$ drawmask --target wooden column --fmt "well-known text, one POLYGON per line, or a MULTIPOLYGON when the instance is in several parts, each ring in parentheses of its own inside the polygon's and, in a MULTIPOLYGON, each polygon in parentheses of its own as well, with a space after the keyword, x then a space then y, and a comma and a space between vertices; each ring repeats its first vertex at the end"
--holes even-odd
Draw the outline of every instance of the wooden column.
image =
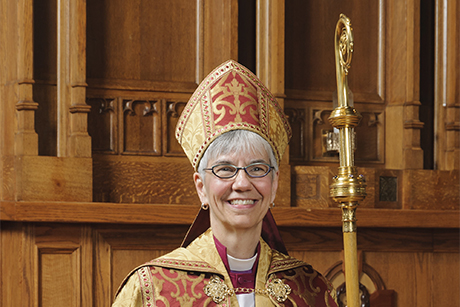
POLYGON ((0 51, 1 57, 1 101, 1 145, 0 149, 2 156, 25 155, 38 155, 38 137, 34 128, 34 112, 39 105, 32 99, 33 73, 33 18, 33 0, 21 0, 4 3, 1 18, 1 29, 2 47, 0 51))
POLYGON ((41 101, 34 102, 34 56, 34 32, 42 29, 34 29, 34 1, 30 0, 11 1, 3 0, 1 6, 1 27, 2 48, 0 48, 0 58, 2 62, 0 93, 2 102, 0 106, 0 152, 1 156, 0 163, 1 200, 14 201, 34 200, 41 201, 90 201, 92 197, 92 173, 91 144, 87 131, 87 113, 89 109, 85 102, 85 63, 86 28, 85 24, 86 4, 84 0, 59 2, 59 22, 55 20, 51 21, 59 24, 60 54, 58 76, 60 113, 56 116, 59 123, 60 141, 60 151, 58 156, 39 156, 38 135, 36 131, 35 110, 40 107, 41 101))
MULTIPOLYGON (((285 54, 284 50, 285 46, 284 41, 285 8, 284 1, 278 0, 257 0, 256 7, 256 74, 267 88, 273 93, 281 107, 284 107, 285 91, 285 54)), ((289 149, 287 149, 281 162, 280 169, 280 173, 281 179, 275 202, 277 206, 290 206, 291 198, 290 200, 291 187, 290 180, 289 149)))
POLYGON ((420 72, 419 63, 419 22, 420 8, 415 0, 402 1, 392 0, 387 3, 386 27, 387 35, 386 50, 387 54, 386 69, 387 106, 386 111, 385 164, 386 168, 399 169, 414 169, 423 168, 423 152, 420 146, 420 129, 423 128, 423 123, 419 121, 419 76, 420 72))
POLYGON ((57 65, 58 69, 57 84, 57 107, 58 113, 57 154, 60 157, 91 157, 91 140, 87 132, 87 114, 90 110, 90 106, 85 103, 86 93, 86 0, 58 0, 58 39, 57 43, 58 53, 57 65))
POLYGON ((257 6, 256 51, 256 74, 275 96, 280 104, 284 105, 285 92, 284 75, 284 60, 285 56, 284 47, 284 18, 285 13, 284 6, 284 1, 274 0, 265 1, 263 0, 257 0, 257 6))
POLYGON ((198 2, 204 6, 198 5, 197 9, 203 12, 205 18, 197 20, 202 26, 197 37, 199 38, 198 48, 203 49, 197 53, 202 56, 201 61, 200 69, 198 69, 197 84, 201 82, 203 78, 217 66, 227 60, 232 59, 237 60, 238 52, 238 0, 232 0, 215 1, 211 0, 202 0, 198 2))
POLYGON ((460 39, 460 23, 458 17, 460 14, 460 6, 457 1, 439 0, 436 3, 436 18, 435 73, 435 167, 440 170, 447 170, 460 169, 460 146, 459 142, 460 134, 460 78, 459 74, 460 58, 460 49, 459 45, 460 39))
POLYGON ((27 156, 33 157, 38 155, 38 136, 35 130, 35 114, 38 104, 33 101, 32 92, 34 82, 33 77, 33 0, 21 0, 19 1, 3 1, 0 16, 0 34, 2 47, 0 49, 1 72, 0 93, 0 156, 0 178, 1 182, 0 197, 5 200, 16 200, 21 183, 17 176, 18 171, 22 166, 22 160, 27 156))
POLYGON ((34 80, 33 79, 33 0, 22 0, 17 2, 18 7, 17 16, 17 44, 18 48, 17 57, 17 80, 16 95, 17 125, 15 131, 15 155, 38 155, 38 136, 35 130, 34 123, 35 110, 38 108, 38 103, 33 101, 32 94, 34 80))

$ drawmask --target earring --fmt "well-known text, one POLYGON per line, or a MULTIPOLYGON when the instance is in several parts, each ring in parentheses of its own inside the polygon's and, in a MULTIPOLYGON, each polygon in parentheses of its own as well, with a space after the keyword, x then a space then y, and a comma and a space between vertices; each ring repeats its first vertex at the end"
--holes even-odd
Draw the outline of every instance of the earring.
POLYGON ((270 204, 269 207, 270 208, 274 208, 275 207, 275 203, 274 202, 270 204))
POLYGON ((202 203, 201 205, 201 209, 206 210, 208 210, 209 206, 208 204, 202 203))

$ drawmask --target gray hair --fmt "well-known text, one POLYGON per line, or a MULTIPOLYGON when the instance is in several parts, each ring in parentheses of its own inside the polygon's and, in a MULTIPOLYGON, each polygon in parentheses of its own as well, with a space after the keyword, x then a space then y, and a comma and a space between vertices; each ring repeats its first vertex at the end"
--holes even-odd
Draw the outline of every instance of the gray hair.
POLYGON ((209 145, 201 159, 197 168, 199 174, 204 178, 205 174, 204 168, 208 167, 208 161, 221 155, 236 152, 251 153, 260 153, 267 152, 269 156, 269 164, 273 166, 275 171, 278 171, 278 164, 271 146, 265 139, 256 133, 248 130, 233 130, 223 134, 218 137, 209 145))

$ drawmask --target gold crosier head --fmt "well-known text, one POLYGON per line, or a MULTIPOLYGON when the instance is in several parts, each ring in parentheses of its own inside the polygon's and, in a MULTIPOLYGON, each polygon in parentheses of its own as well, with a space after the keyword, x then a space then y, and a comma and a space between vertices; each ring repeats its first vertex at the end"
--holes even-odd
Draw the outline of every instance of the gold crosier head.
POLYGON ((214 139, 226 132, 240 129, 252 131, 263 137, 271 146, 279 163, 291 136, 291 129, 284 113, 274 97, 270 92, 252 72, 242 65, 230 59, 216 68, 203 80, 189 100, 178 120, 175 135, 196 171, 200 160, 205 151, 214 139))

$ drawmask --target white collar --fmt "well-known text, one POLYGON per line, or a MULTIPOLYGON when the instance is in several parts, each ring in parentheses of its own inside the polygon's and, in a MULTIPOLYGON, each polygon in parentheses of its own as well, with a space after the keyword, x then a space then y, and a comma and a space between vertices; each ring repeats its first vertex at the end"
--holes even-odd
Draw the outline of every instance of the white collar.
POLYGON ((250 258, 246 259, 241 259, 235 258, 227 254, 228 261, 229 265, 231 271, 241 272, 244 271, 248 271, 252 269, 257 258, 257 254, 250 258))

